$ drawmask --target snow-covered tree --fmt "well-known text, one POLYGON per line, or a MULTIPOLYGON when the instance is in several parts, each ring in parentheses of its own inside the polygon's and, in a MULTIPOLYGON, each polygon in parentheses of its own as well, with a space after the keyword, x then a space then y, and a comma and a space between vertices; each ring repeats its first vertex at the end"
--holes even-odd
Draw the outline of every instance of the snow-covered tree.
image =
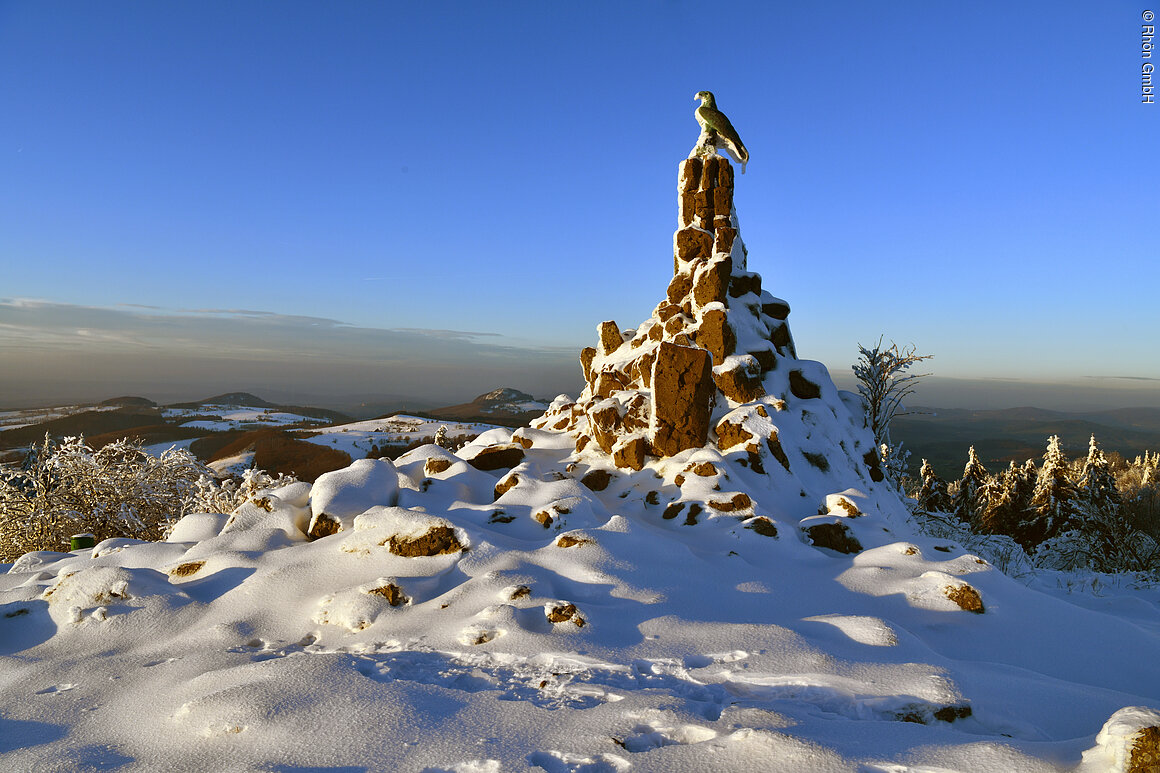
POLYGON ((81 437, 68 437, 57 443, 46 435, 44 442, 32 448, 19 469, 0 472, 0 561, 10 561, 31 550, 58 550, 67 545, 70 534, 89 531, 99 538, 118 537, 158 539, 169 524, 191 510, 200 478, 212 473, 186 449, 171 449, 157 458, 143 451, 139 443, 121 440, 94 451, 81 437))
POLYGON ((987 472, 978 458, 974 446, 970 446, 968 454, 968 460, 952 501, 952 511, 960 521, 971 523, 976 523, 985 502, 983 495, 983 490, 987 480, 987 472))
POLYGON ((1032 546, 1053 538, 1075 527, 1079 514, 1076 500, 1078 492, 1068 473, 1068 462, 1063 453, 1058 435, 1054 435, 1049 438, 1032 497, 1027 517, 1015 537, 1026 546, 1032 546))
POLYGON ((914 392, 918 381, 926 374, 915 374, 906 372, 914 365, 934 355, 917 355, 915 345, 900 349, 893 341, 890 347, 884 349, 881 338, 872 349, 859 345, 859 360, 851 367, 858 381, 857 389, 863 400, 868 423, 880 450, 881 466, 885 474, 901 489, 907 472, 907 459, 910 453, 903 450, 901 443, 895 445, 890 436, 890 423, 896 416, 907 415, 903 401, 914 392))
POLYGON ((953 506, 947 487, 947 482, 938 477, 927 460, 923 458, 920 472, 921 480, 921 487, 915 495, 918 509, 927 513, 940 512, 950 512, 953 506))
POLYGON ((1018 533, 1020 523, 1024 520, 1029 506, 1037 475, 1036 469, 1033 461, 1029 459, 1026 465, 1018 465, 1012 460, 1007 469, 1001 473, 987 489, 984 509, 979 519, 978 530, 983 533, 1013 535, 1018 533))

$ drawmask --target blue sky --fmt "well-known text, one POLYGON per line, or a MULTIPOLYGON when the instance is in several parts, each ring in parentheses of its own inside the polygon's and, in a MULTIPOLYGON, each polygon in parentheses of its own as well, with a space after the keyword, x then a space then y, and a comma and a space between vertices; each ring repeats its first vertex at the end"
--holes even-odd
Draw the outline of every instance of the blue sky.
POLYGON ((928 370, 945 379, 1081 383, 1144 404, 1160 404, 1160 348, 1155 335, 1158 107, 1140 104, 1141 2, 993 2, 691 3, 396 2, 50 3, 0 1, 0 356, 11 365, 0 401, 68 379, 78 389, 198 391, 212 384, 273 389, 470 397, 510 370, 512 385, 543 393, 578 390, 577 354, 605 318, 629 327, 648 317, 670 278, 677 164, 697 140, 693 93, 712 89, 752 153, 747 173, 737 183, 737 206, 753 269, 794 308, 790 320, 800 355, 825 362, 840 382, 862 344, 884 336, 936 355, 928 370))

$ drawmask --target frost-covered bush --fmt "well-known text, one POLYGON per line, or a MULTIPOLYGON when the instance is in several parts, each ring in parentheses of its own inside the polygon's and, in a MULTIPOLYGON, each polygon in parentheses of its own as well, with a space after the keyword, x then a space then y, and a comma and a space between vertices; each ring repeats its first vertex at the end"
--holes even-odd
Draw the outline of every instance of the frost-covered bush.
POLYGON ((229 514, 248 501, 256 498, 261 491, 286 486, 296 482, 298 478, 280 473, 275 477, 261 469, 247 469, 240 479, 231 477, 223 480, 217 480, 208 474, 200 477, 197 482, 191 505, 186 512, 200 512, 229 514))
POLYGON ((58 443, 47 436, 42 444, 32 447, 21 466, 0 471, 0 561, 10 561, 31 550, 61 550, 73 533, 91 532, 99 538, 120 537, 152 540, 160 538, 168 526, 193 508, 200 478, 212 473, 186 449, 170 449, 157 458, 143 451, 139 443, 121 440, 94 451, 81 437, 67 437, 58 443))
POLYGON ((925 374, 906 373, 912 366, 924 360, 931 359, 934 355, 917 355, 914 345, 900 349, 895 343, 884 349, 881 337, 873 349, 859 345, 859 359, 851 368, 858 381, 857 389, 865 408, 867 421, 879 448, 881 468, 888 478, 902 490, 907 486, 909 451, 904 450, 901 443, 894 444, 890 436, 890 424, 895 417, 907 415, 903 401, 914 392, 917 383, 925 374))

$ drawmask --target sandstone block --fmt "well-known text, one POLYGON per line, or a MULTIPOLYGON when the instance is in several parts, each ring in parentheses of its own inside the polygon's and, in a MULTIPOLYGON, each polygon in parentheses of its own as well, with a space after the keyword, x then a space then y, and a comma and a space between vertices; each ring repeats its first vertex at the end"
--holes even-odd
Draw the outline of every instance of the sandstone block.
POLYGON ((714 370, 714 380, 718 389, 730 400, 737 403, 747 403, 764 396, 765 391, 762 385, 760 368, 755 358, 745 357, 734 366, 714 370))
POLYGON ((730 254, 732 250, 737 233, 727 222, 723 223, 719 223, 715 221, 714 226, 715 239, 714 240, 714 253, 719 254, 730 254))
POLYGON ((732 189, 734 185, 734 171, 729 161, 719 157, 715 171, 716 179, 716 185, 720 187, 727 187, 732 189))
POLYGON ((721 309, 713 309, 703 314, 700 325, 695 334, 697 344, 710 352, 715 363, 720 363, 734 353, 736 345, 736 335, 728 321, 726 312, 721 309))
POLYGON ((613 449, 613 460, 617 467, 631 469, 639 471, 643 468, 648 449, 648 440, 642 436, 636 436, 619 444, 613 449))
POLYGON ((707 441, 714 388, 711 357, 704 349, 685 347, 663 342, 658 347, 652 375, 653 400, 652 413, 652 425, 654 429, 653 445, 659 456, 671 456, 685 449, 703 447, 707 441))
POLYGON ((806 378, 799 369, 791 370, 789 376, 790 389, 792 394, 800 399, 815 399, 821 397, 821 390, 819 386, 806 378))
POLYGON ((732 297, 739 297, 748 293, 752 293, 759 296, 761 292, 761 279, 759 274, 747 272, 742 274, 736 274, 732 276, 728 293, 732 297))
POLYGON ((749 352, 748 353, 756 359, 763 373, 774 370, 776 366, 776 351, 772 348, 768 347, 749 352))
POLYGON ((693 298, 700 307, 716 302, 726 303, 732 268, 732 261, 728 256, 711 261, 699 267, 694 275, 693 286, 693 298))
POLYGON ((762 304, 762 312, 766 315, 778 320, 785 320, 788 316, 790 312, 790 306, 785 302, 777 299, 762 304))
POLYGON ((524 449, 517 444, 497 444, 486 447, 478 452, 473 458, 467 460, 470 465, 482 471, 488 471, 515 467, 524 459, 524 449))
POLYGON ((626 388, 625 379, 618 373, 614 371, 606 371, 597 375, 593 389, 596 396, 602 398, 607 398, 616 391, 626 388))
POLYGON ((780 349, 784 349, 790 346, 792 341, 788 326, 785 322, 782 322, 772 329, 770 339, 773 344, 780 349))
POLYGON ((696 214, 700 221, 700 226, 707 230, 712 228, 714 218, 713 199, 712 192, 708 190, 699 190, 694 195, 694 202, 696 214))
POLYGON ((715 213, 722 214, 726 214, 731 212, 733 204, 733 192, 732 188, 720 186, 712 189, 713 205, 713 209, 715 213))
POLYGON ((691 274, 687 273, 676 273, 668 285, 667 293, 667 297, 670 304, 677 307, 680 311, 682 302, 689 294, 693 285, 693 280, 691 274))
POLYGON ((702 180, 701 187, 706 189, 715 187, 718 183, 718 176, 721 164, 723 160, 718 156, 710 156, 704 160, 702 180))
POLYGON ((860 553, 863 548, 861 544, 845 525, 841 523, 823 523, 810 526, 805 530, 812 545, 817 547, 830 549, 840 553, 849 554, 860 553))
POLYGON ((713 235, 707 231, 697 228, 687 227, 677 231, 675 238, 675 253, 680 260, 687 261, 699 258, 707 258, 711 256, 713 248, 713 235))
POLYGON ((754 435, 744 428, 739 420, 735 422, 727 420, 724 420, 717 425, 716 430, 718 437, 718 448, 723 451, 753 439, 754 435))
POLYGON ((680 190, 683 192, 693 191, 699 188, 702 175, 703 162, 701 158, 692 158, 684 160, 681 165, 679 178, 680 190))
POLYGON ((586 347, 581 351, 580 360, 582 367, 582 371, 586 382, 590 385, 593 383, 593 375, 591 371, 592 364, 596 355, 596 350, 592 347, 586 347))
POLYGON ((610 354, 620 347, 623 341, 620 331, 616 323, 610 320, 600 323, 599 328, 599 333, 602 353, 606 355, 610 354))
POLYGON ((679 218, 680 227, 688 227, 693 225, 697 214, 696 208, 695 191, 680 193, 679 218))
POLYGON ((596 491, 602 491, 608 486, 612 478, 610 471, 599 469, 592 469, 581 478, 581 483, 591 490, 596 491))

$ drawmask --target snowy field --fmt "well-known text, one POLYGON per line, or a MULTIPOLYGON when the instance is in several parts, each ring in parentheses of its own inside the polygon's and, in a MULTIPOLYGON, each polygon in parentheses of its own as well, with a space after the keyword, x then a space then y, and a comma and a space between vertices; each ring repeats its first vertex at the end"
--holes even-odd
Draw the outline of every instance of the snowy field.
POLYGON ((205 405, 194 408, 166 408, 161 411, 164 418, 178 424, 185 429, 197 429, 209 432, 220 432, 234 430, 248 430, 264 428, 277 428, 326 425, 328 420, 269 409, 221 405, 205 405))
POLYGON ((379 447, 387 446, 404 447, 421 440, 433 438, 441 426, 446 426, 448 438, 456 438, 464 436, 473 437, 492 429, 494 425, 458 422, 417 417, 401 414, 387 418, 370 420, 312 430, 301 436, 307 441, 344 451, 354 459, 365 458, 375 445, 379 447))
MULTIPOLYGON (((1087 752, 1084 772, 1112 770, 1133 730, 1160 719, 1160 596, 1154 588, 1106 587, 1103 595, 1046 593, 1006 576, 953 543, 915 535, 898 498, 872 485, 850 488, 835 470, 761 476, 706 448, 685 452, 633 473, 611 471, 599 457, 576 454, 569 436, 524 428, 515 432, 525 458, 512 470, 481 471, 466 462, 486 446, 511 440, 511 430, 493 429, 455 455, 428 444, 392 462, 365 459, 316 481, 271 491, 232 514, 188 515, 161 544, 109 540, 86 552, 27 554, 0 577, 0 767, 7 770, 154 770, 597 771, 855 771, 865 773, 1073 771, 1087 752), (866 550, 851 556, 811 545, 805 531, 812 523, 840 521, 866 550), (310 542, 304 534, 314 520, 342 529, 310 542), (580 480, 601 469, 611 473, 607 487, 594 491, 580 480)), ((792 416, 779 424, 786 448, 794 448, 792 416)))

